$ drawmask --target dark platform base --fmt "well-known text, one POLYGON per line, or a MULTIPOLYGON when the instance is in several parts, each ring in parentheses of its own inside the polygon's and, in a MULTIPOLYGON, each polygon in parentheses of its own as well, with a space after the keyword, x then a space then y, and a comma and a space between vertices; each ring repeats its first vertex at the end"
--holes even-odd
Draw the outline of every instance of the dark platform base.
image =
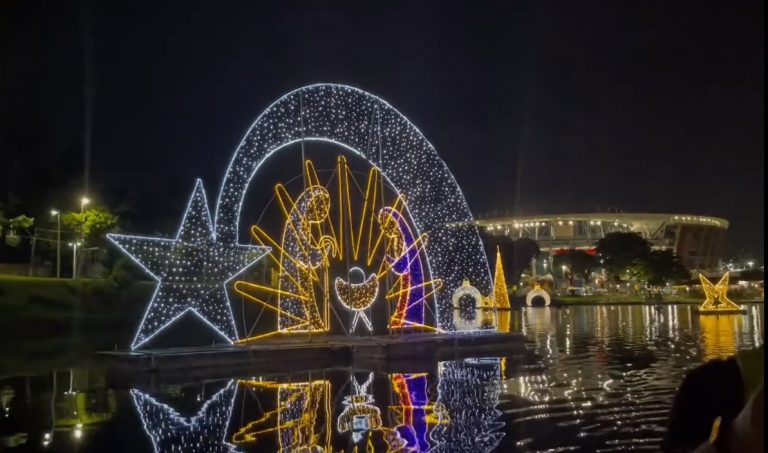
POLYGON ((730 315, 747 314, 747 309, 735 309, 719 310, 715 309, 711 310, 703 310, 697 307, 698 308, 694 308, 694 311, 701 315, 730 315))
POLYGON ((164 382, 189 381, 221 378, 261 376, 294 373, 333 368, 364 368, 373 371, 388 372, 390 368, 399 371, 427 371, 436 361, 478 357, 519 357, 520 361, 529 356, 523 334, 489 332, 470 334, 416 334, 393 336, 352 337, 344 336, 290 337, 244 345, 227 345, 136 351, 107 351, 98 353, 106 360, 110 376, 125 385, 150 386, 164 382))

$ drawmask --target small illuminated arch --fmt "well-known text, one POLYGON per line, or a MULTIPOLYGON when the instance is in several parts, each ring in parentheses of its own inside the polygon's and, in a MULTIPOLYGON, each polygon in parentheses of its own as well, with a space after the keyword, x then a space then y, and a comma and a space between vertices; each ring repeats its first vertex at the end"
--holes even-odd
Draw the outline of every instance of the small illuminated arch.
POLYGON ((549 293, 538 285, 536 285, 526 296, 526 306, 532 306, 532 302, 535 297, 542 297, 545 302, 545 306, 550 306, 551 300, 549 293))
POLYGON ((284 95, 267 108, 250 127, 231 160, 223 181, 216 206, 215 227, 217 239, 225 243, 237 243, 241 208, 249 183, 265 160, 273 153, 291 144, 305 140, 316 140, 338 144, 362 157, 379 168, 389 184, 404 196, 418 235, 425 233, 431 238, 426 247, 427 265, 431 275, 443 280, 444 288, 438 295, 436 306, 438 327, 443 330, 455 330, 450 294, 468 277, 485 295, 491 291, 490 272, 482 244, 466 201, 455 179, 432 145, 410 121, 385 101, 369 93, 349 86, 333 84, 316 84, 301 88, 284 95))

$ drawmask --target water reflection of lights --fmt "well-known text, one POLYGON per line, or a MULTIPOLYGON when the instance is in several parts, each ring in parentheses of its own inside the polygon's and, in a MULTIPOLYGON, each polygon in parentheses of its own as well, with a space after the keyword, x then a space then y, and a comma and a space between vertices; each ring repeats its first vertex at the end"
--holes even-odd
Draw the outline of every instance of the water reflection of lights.
POLYGON ((438 367, 439 382, 438 387, 438 401, 445 409, 445 414, 452 422, 436 425, 431 434, 431 438, 437 445, 430 451, 437 452, 489 452, 496 448, 505 434, 499 430, 505 425, 498 420, 502 413, 496 408, 500 392, 500 364, 498 359, 476 360, 441 362, 438 367))
POLYGON ((225 442, 225 436, 234 401, 235 385, 231 380, 226 386, 211 397, 200 409, 195 416, 188 418, 182 416, 174 409, 137 390, 131 390, 134 404, 142 422, 144 430, 150 438, 156 453, 176 451, 193 452, 229 452, 233 451, 232 445, 225 442))
POLYGON ((382 424, 380 409, 374 405, 374 401, 373 396, 369 394, 369 387, 373 381, 374 375, 371 371, 366 381, 362 384, 359 383, 354 375, 350 376, 350 381, 353 386, 353 394, 348 396, 344 397, 343 403, 344 409, 337 419, 337 429, 339 433, 345 433, 351 431, 354 443, 357 443, 371 431, 381 428, 382 424))
POLYGON ((250 381, 242 381, 238 384, 249 389, 275 391, 274 409, 266 410, 260 418, 250 421, 236 431, 232 437, 232 443, 238 446, 248 446, 259 442, 265 437, 275 435, 279 452, 307 451, 330 451, 331 430, 330 425, 331 416, 330 401, 330 382, 326 380, 315 380, 307 382, 286 383, 267 382, 255 379, 250 381))
POLYGON ((512 426, 513 445, 522 451, 610 451, 635 446, 657 452, 676 387, 689 367, 711 357, 731 354, 762 343, 762 305, 749 306, 749 316, 718 322, 715 317, 705 321, 693 312, 694 305, 669 305, 661 307, 626 306, 570 307, 547 320, 533 313, 525 313, 529 339, 540 359, 539 363, 518 369, 503 385, 502 408, 512 426), (536 435, 557 429, 557 435, 549 436, 536 435), (638 440, 638 442, 618 442, 616 438, 638 440))
POLYGON ((77 423, 73 431, 73 436, 75 440, 79 440, 82 438, 83 432, 83 424, 81 423, 77 423))

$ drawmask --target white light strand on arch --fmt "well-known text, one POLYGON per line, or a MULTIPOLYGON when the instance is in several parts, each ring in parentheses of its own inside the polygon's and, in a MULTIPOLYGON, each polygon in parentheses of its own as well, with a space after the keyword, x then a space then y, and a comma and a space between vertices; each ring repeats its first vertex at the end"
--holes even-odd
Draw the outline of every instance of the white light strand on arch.
POLYGON ((468 277, 485 295, 491 292, 490 270, 472 216, 462 193, 452 174, 424 135, 399 112, 380 98, 352 87, 332 84, 319 84, 300 88, 280 98, 259 116, 242 141, 231 161, 221 188, 216 209, 216 237, 224 243, 237 244, 240 213, 247 187, 261 165, 270 154, 290 144, 305 140, 316 140, 335 143, 355 152, 380 169, 390 185, 405 196, 416 228, 415 237, 425 233, 431 238, 426 247, 430 275, 443 280, 444 289, 438 293, 437 323, 440 330, 455 330, 450 298, 453 291, 468 277))
POLYGON ((158 284, 131 345, 132 349, 138 348, 187 312, 197 315, 230 343, 239 339, 226 289, 226 283, 254 263, 269 251, 269 247, 248 246, 218 241, 215 235, 202 182, 198 179, 184 214, 175 239, 114 234, 108 234, 108 238, 156 280, 158 284))

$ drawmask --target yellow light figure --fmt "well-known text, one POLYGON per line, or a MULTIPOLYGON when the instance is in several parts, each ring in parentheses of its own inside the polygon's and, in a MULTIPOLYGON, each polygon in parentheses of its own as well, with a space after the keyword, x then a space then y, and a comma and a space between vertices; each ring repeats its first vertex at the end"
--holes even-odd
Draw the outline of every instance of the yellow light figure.
MULTIPOLYGON (((419 290, 423 297, 413 303, 427 303, 441 286, 441 280, 427 280, 416 286, 407 284, 402 276, 395 274, 386 257, 409 253, 423 254, 428 237, 424 234, 418 237, 410 247, 397 247, 388 233, 390 225, 377 217, 384 207, 406 213, 405 198, 399 195, 388 204, 382 193, 383 181, 377 167, 370 168, 366 184, 359 184, 343 156, 338 156, 336 169, 326 184, 320 182, 313 163, 307 159, 305 167, 306 188, 294 199, 283 184, 275 185, 275 199, 284 218, 284 224, 279 242, 256 224, 250 230, 256 244, 272 247, 269 258, 276 267, 274 282, 267 286, 245 281, 236 281, 233 289, 247 301, 257 303, 276 314, 278 322, 274 330, 244 339, 239 343, 248 343, 281 334, 325 333, 330 332, 332 292, 336 293, 335 300, 355 314, 349 332, 354 332, 359 320, 363 320, 368 330, 372 330, 372 323, 365 312, 378 298, 393 306, 409 291, 419 290), (343 277, 332 276, 332 266, 350 266, 343 277), (378 291, 384 279, 390 282, 387 292, 378 291), (362 278, 351 279, 362 271, 362 278)), ((438 330, 422 323, 408 326, 430 331, 438 330)))
POLYGON ((498 309, 509 309, 511 306, 509 298, 509 295, 505 279, 503 266, 500 251, 497 245, 496 263, 494 279, 494 291, 495 307, 498 309))
POLYGON ((744 311, 741 306, 732 301, 727 297, 727 293, 729 285, 729 274, 727 271, 716 285, 715 285, 703 275, 699 274, 700 279, 705 296, 705 300, 699 308, 700 314, 728 314, 741 313, 744 311))

